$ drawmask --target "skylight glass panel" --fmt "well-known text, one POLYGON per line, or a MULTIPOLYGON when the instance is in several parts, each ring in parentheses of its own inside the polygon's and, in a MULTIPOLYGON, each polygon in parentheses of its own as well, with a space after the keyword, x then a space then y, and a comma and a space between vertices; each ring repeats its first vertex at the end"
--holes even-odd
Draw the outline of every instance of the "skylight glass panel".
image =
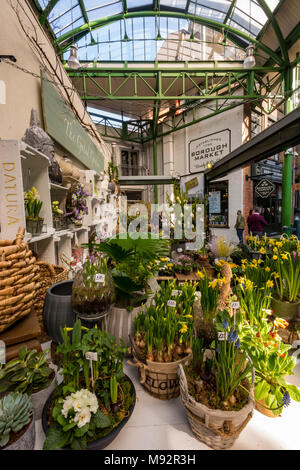
POLYGON ((122 13, 122 4, 123 3, 120 2, 113 4, 89 11, 87 11, 87 16, 88 14, 89 21, 94 21, 99 19, 117 14, 122 13))
POLYGON ((57 36, 60 36, 65 34, 77 28, 85 23, 83 17, 82 17, 72 23, 66 26, 62 29, 56 32, 57 36))
POLYGON ((225 18, 225 13, 222 13, 214 10, 199 6, 197 6, 196 9, 195 13, 193 13, 193 14, 214 20, 222 22, 225 18))
POLYGON ((59 17, 54 17, 52 21, 50 23, 54 30, 54 25, 57 32, 61 30, 66 26, 76 21, 81 17, 82 17, 82 12, 79 6, 76 6, 59 17))
POLYGON ((151 5, 153 2, 149 0, 127 0, 127 8, 129 9, 133 8, 142 7, 149 5, 151 5))
POLYGON ((79 0, 59 0, 54 6, 50 13, 49 12, 48 18, 49 22, 58 17, 61 16, 74 7, 75 7, 79 6, 78 1, 79 0))
POLYGON ((184 9, 185 10, 187 2, 186 0, 161 0, 160 5, 162 6, 166 6, 175 8, 184 9))

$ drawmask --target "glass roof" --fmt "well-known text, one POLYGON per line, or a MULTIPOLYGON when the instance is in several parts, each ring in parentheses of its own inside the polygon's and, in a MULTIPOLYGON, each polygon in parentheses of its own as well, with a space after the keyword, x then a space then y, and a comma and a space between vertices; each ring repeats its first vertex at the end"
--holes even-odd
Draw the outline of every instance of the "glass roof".
POLYGON ((148 12, 153 11, 153 15, 160 17, 160 13, 166 15, 166 12, 170 12, 170 18, 173 12, 197 16, 228 25, 250 36, 255 37, 259 34, 268 19, 266 14, 260 3, 267 5, 272 13, 281 0, 264 0, 264 3, 259 0, 39 0, 40 5, 43 10, 42 17, 48 21, 53 31, 58 38, 63 37, 68 33, 70 34, 79 27, 106 18, 116 15, 129 14, 135 12, 148 12))

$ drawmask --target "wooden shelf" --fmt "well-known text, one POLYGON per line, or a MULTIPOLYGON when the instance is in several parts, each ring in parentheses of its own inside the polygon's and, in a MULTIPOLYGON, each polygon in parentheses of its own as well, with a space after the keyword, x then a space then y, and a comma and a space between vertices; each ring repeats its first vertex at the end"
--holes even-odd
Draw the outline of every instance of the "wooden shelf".
POLYGON ((44 239, 51 238, 54 234, 56 232, 48 232, 46 233, 41 233, 40 235, 32 237, 26 237, 26 240, 28 244, 29 244, 41 241, 42 240, 46 240, 44 239))
POLYGON ((50 188, 51 190, 55 190, 64 191, 64 192, 68 191, 68 188, 61 185, 56 184, 54 183, 50 183, 50 188))

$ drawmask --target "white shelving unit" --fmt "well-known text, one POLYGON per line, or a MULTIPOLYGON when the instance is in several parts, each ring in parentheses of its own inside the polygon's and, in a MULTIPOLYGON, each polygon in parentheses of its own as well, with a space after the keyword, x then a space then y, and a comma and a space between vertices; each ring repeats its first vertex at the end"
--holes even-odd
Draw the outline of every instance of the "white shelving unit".
POLYGON ((80 247, 81 243, 88 243, 90 232, 101 219, 101 205, 106 202, 107 190, 106 180, 102 186, 101 184, 103 177, 92 170, 80 170, 81 181, 89 190, 90 195, 87 199, 89 213, 84 218, 82 227, 69 228, 58 231, 54 229, 53 224, 51 205, 53 201, 59 201, 59 207, 65 212, 65 203, 68 190, 71 184, 77 180, 70 178, 63 178, 63 185, 51 183, 48 174, 48 168, 50 164, 48 157, 21 141, 9 140, 0 140, 0 239, 14 239, 19 226, 26 227, 26 217, 24 205, 24 193, 34 186, 38 191, 43 204, 40 215, 44 220, 43 234, 33 237, 27 232, 25 239, 39 259, 54 264, 61 264, 60 258, 63 253, 70 259, 73 255, 73 250, 80 247))

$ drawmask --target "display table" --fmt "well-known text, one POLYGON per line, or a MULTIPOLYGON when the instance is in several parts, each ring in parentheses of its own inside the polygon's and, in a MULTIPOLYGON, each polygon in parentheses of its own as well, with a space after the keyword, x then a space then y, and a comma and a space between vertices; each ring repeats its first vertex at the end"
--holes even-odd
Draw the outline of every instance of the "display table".
POLYGON ((14 324, 9 328, 0 334, 0 340, 5 342, 6 348, 6 362, 18 356, 18 352, 21 347, 26 345, 30 349, 35 349, 39 352, 43 351, 42 350, 40 343, 36 338, 41 334, 41 330, 39 324, 35 311, 32 309, 31 313, 14 324))
POLYGON ((197 274, 193 272, 187 275, 182 274, 178 273, 175 274, 176 277, 179 282, 183 282, 188 281, 198 282, 199 281, 199 277, 196 275, 197 274))

